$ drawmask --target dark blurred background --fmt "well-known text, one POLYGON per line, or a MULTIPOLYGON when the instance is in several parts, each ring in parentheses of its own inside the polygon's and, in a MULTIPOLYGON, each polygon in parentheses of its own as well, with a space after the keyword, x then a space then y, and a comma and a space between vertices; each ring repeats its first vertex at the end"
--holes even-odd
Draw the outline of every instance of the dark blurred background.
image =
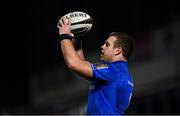
POLYGON ((0 77, 0 115, 23 114, 85 114, 87 105, 88 89, 88 81, 80 78, 69 70, 66 66, 58 42, 58 34, 56 25, 60 17, 67 13, 74 11, 82 11, 88 13, 93 19, 94 23, 91 31, 84 36, 83 45, 85 56, 88 61, 95 62, 99 62, 99 48, 107 38, 111 31, 117 31, 124 32, 134 37, 135 43, 135 50, 129 62, 129 68, 134 78, 135 84, 135 91, 130 106, 125 114, 180 114, 179 106, 180 102, 180 51, 180 21, 178 0, 109 0, 51 0, 30 0, 26 1, 4 1, 1 5, 0 10, 1 20, 1 40, 0 44, 1 48, 0 63, 1 68, 0 77))

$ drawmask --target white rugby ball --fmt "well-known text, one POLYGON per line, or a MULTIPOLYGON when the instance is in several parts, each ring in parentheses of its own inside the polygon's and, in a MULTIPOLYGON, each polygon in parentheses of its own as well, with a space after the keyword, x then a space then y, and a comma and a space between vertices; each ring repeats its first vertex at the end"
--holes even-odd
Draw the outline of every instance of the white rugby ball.
POLYGON ((75 11, 73 12, 67 13, 67 14, 60 18, 60 19, 58 22, 58 27, 60 24, 60 20, 62 20, 62 18, 65 18, 66 19, 70 17, 71 21, 71 31, 75 37, 79 37, 84 35, 90 30, 91 30, 93 23, 93 18, 92 20, 91 16, 84 12, 79 11, 75 11))

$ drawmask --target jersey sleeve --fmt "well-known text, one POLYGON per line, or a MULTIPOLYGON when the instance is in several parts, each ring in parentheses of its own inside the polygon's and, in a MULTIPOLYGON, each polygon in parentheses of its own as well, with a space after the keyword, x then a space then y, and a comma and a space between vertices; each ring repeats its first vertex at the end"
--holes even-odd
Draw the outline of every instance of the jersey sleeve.
POLYGON ((101 80, 110 81, 113 77, 113 71, 111 67, 110 68, 109 64, 105 63, 94 63, 96 64, 91 64, 92 69, 93 73, 93 77, 99 80, 101 80))

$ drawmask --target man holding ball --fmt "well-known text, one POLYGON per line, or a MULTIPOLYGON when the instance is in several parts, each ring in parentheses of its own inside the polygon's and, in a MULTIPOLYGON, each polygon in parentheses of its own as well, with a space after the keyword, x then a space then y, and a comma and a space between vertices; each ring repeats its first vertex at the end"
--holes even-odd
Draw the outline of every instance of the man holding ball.
POLYGON ((61 48, 65 61, 67 65, 71 70, 79 75, 83 78, 87 79, 90 83, 89 92, 88 102, 87 115, 124 115, 124 113, 127 109, 129 105, 133 91, 134 86, 132 78, 128 70, 128 60, 132 53, 133 49, 133 43, 132 39, 127 35, 123 33, 116 32, 112 32, 109 36, 105 42, 101 47, 101 58, 100 58, 102 62, 98 63, 91 63, 85 60, 82 48, 82 40, 73 39, 71 35, 71 22, 68 18, 66 22, 63 18, 60 22, 60 26, 58 26, 59 30, 61 48))

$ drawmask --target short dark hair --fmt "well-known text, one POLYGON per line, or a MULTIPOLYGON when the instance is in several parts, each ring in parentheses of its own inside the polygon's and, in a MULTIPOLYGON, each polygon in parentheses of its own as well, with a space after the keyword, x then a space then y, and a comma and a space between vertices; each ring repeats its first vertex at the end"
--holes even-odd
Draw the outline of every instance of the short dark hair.
POLYGON ((134 43, 133 38, 126 34, 127 33, 117 32, 113 32, 108 36, 112 36, 116 37, 116 41, 114 43, 114 48, 121 47, 123 52, 122 54, 128 61, 129 59, 129 58, 131 55, 133 51, 134 47, 134 43))

